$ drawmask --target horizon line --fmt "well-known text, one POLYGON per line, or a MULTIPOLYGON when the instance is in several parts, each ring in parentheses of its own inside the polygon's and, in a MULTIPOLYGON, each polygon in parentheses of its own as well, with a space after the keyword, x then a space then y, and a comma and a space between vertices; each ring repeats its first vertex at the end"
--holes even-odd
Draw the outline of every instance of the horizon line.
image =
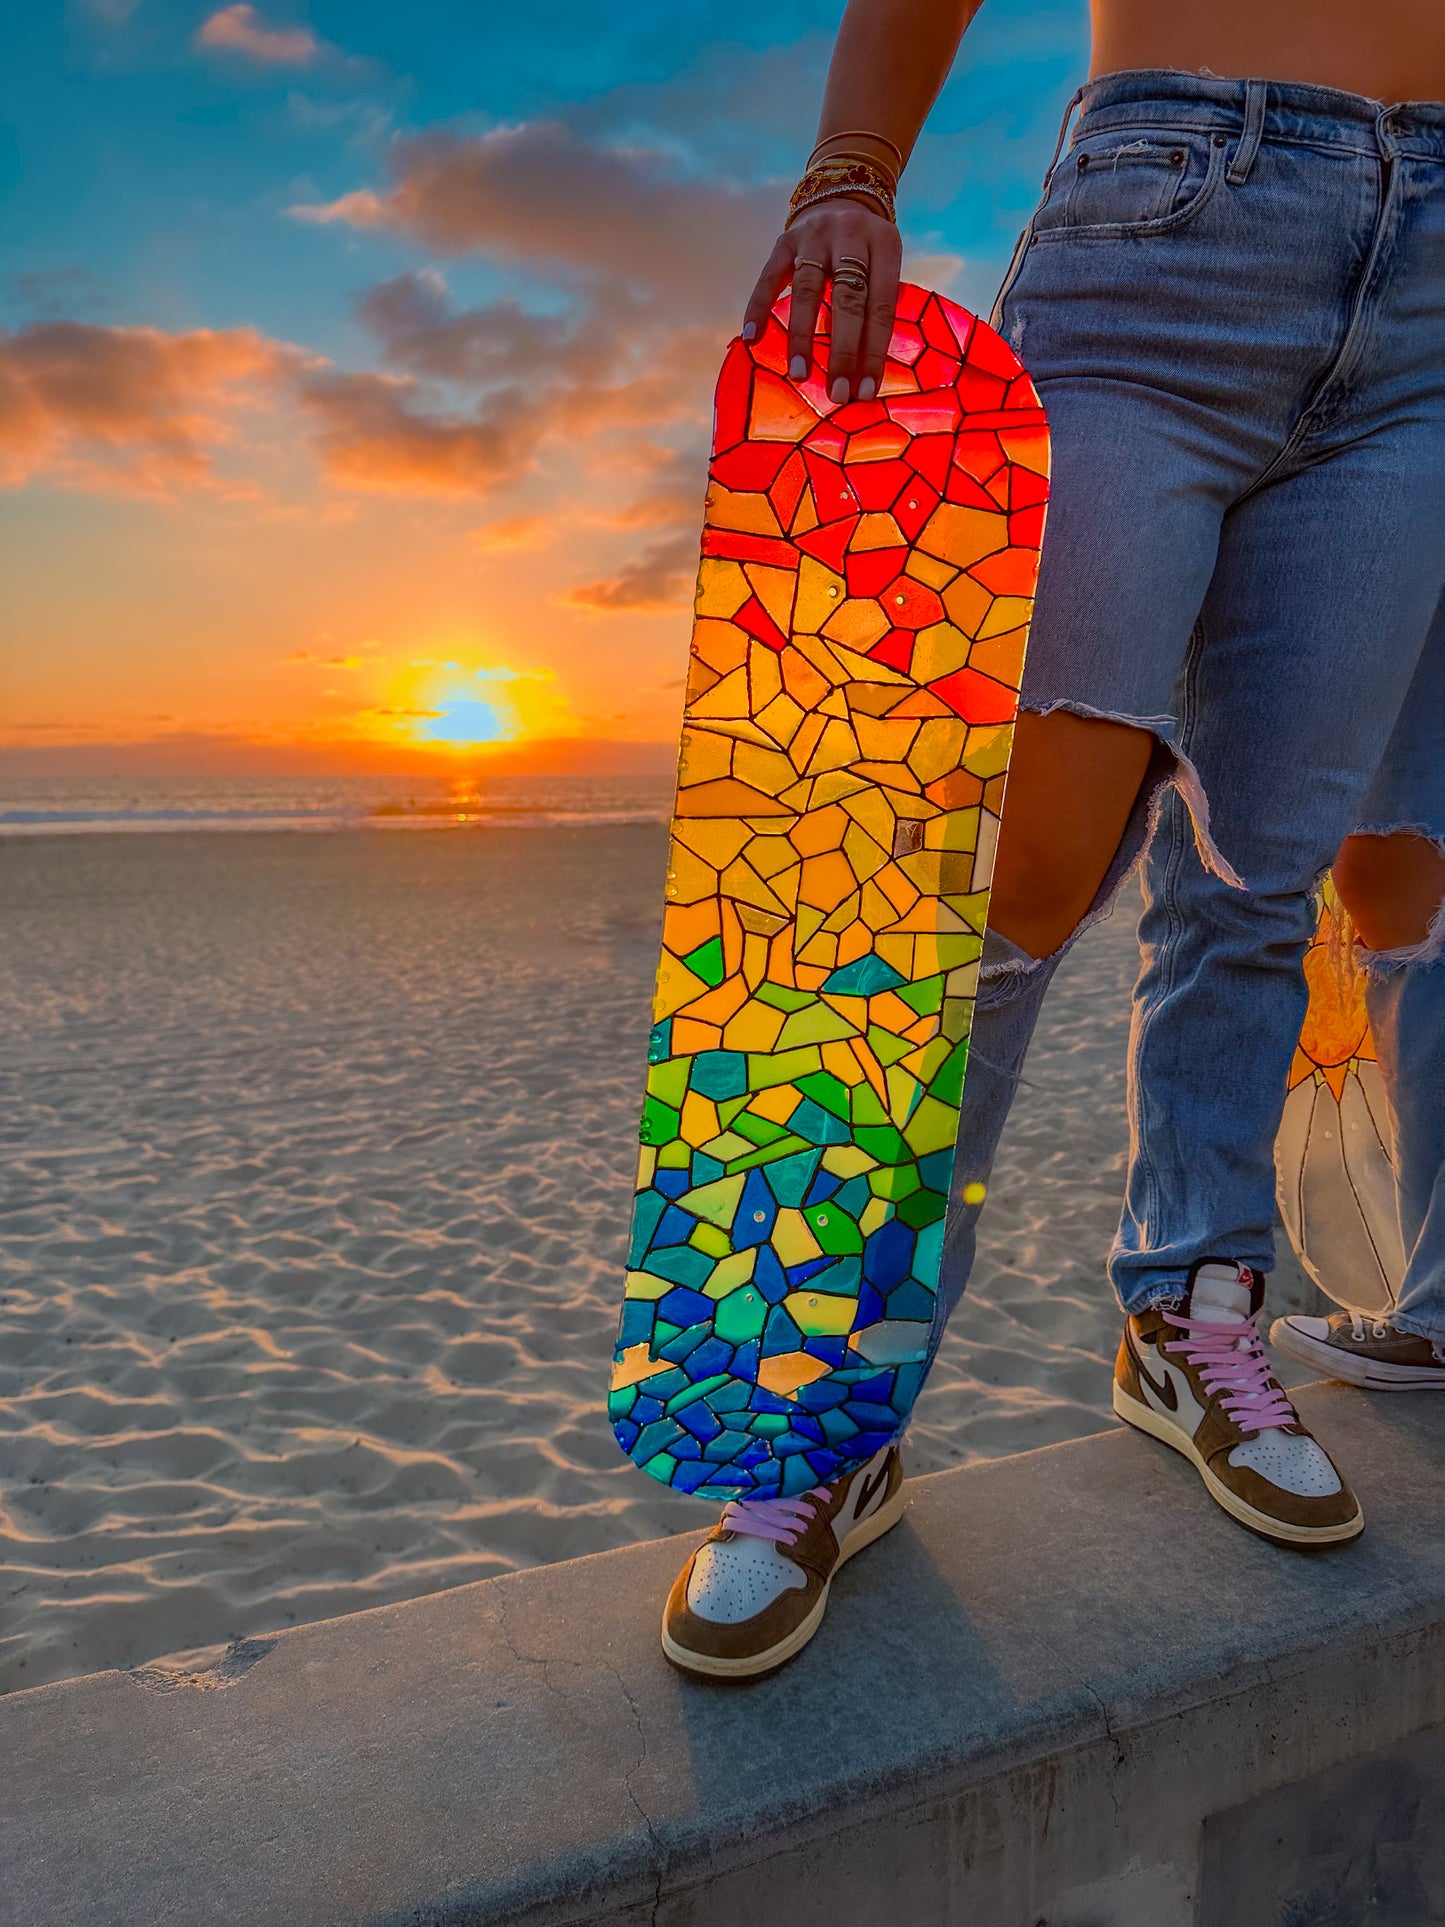
POLYGON ((579 736, 536 738, 478 745, 416 744, 362 738, 281 742, 216 731, 191 731, 144 738, 86 739, 41 743, 0 740, 0 779, 7 775, 242 775, 301 776, 348 775, 443 776, 447 774, 649 775, 675 772, 678 742, 579 736))

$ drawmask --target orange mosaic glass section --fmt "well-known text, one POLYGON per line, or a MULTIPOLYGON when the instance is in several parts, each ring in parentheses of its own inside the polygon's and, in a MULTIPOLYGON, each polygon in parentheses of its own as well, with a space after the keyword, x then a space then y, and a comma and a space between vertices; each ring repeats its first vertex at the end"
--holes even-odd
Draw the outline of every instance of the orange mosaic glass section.
MULTIPOLYGON (((926 1365, 976 975, 1047 494, 1048 436, 1039 399, 1009 348, 980 321, 939 296, 904 286, 879 397, 833 406, 820 371, 800 384, 787 379, 786 300, 754 344, 732 343, 719 380, 626 1294, 614 1362, 610 1412, 622 1447, 655 1478, 709 1498, 797 1493, 863 1462, 903 1424, 926 1365)), ((826 368, 827 305, 817 361, 826 368)))
POLYGON ((1353 965, 1343 909, 1332 885, 1327 883, 1316 935, 1305 955, 1304 968, 1310 998, 1289 1078, 1289 1090, 1312 1077, 1328 1085, 1337 1102, 1341 1099, 1346 1077, 1362 1061, 1375 1062, 1376 1054, 1365 1008, 1365 976, 1353 965))

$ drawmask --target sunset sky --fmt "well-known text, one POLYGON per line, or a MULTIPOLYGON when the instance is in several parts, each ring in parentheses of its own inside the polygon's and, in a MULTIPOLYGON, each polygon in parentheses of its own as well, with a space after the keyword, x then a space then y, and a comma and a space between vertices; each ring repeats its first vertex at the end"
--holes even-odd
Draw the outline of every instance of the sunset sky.
MULTIPOLYGON (((533 742, 540 762, 576 760, 592 742, 662 744, 676 734, 713 375, 811 141, 837 0, 721 8, 690 0, 500 5, 500 0, 201 5, 185 0, 72 0, 13 10, 7 35, 5 141, 0 147, 0 572, 0 737, 13 768, 124 743, 126 763, 367 767, 443 753, 447 739, 533 742)), ((906 179, 900 209, 912 275, 986 310, 1047 161, 1058 116, 1086 58, 1085 0, 988 0, 906 179)))

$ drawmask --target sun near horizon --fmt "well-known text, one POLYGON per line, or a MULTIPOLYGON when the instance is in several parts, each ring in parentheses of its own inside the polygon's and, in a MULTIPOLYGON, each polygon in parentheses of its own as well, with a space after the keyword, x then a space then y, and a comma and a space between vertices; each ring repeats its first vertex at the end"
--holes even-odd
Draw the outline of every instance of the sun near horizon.
POLYGON ((375 657, 324 658, 303 650, 287 658, 288 667, 315 668, 324 679, 344 671, 348 688, 319 687, 315 702, 277 704, 278 714, 262 719, 169 710, 134 718, 123 710, 77 718, 62 730, 0 724, 0 778, 125 774, 140 779, 181 774, 222 777, 245 774, 434 776, 442 782, 479 780, 487 774, 656 774, 668 769, 676 749, 669 716, 650 735, 626 718, 615 732, 598 728, 597 716, 578 717, 553 669, 520 669, 471 654, 410 656, 392 664, 375 657))
MULTIPOLYGON (((456 21, 425 1, 400 18, 381 9, 234 7, 85 3, 29 10, 14 49, 14 143, 27 156, 3 211, 14 232, 0 291, 0 486, 6 506, 0 541, 0 775, 11 789, 41 772, 449 771, 460 757, 541 771, 674 767, 716 373, 816 110, 816 8, 733 18, 720 73, 701 91, 692 57, 638 74, 635 45, 518 8, 487 21, 487 60, 456 57, 456 21)), ((910 163, 909 273, 986 310, 1087 45, 1081 0, 1016 0, 984 10, 940 111, 910 163), (954 132, 1010 97, 996 194, 957 197, 954 132)))

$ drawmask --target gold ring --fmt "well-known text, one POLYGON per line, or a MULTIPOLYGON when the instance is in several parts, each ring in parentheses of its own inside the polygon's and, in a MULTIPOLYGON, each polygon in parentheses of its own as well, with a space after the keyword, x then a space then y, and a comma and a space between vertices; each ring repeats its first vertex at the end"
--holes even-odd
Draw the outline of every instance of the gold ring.
POLYGON ((836 257, 836 266, 841 267, 854 267, 866 277, 868 272, 868 263, 860 258, 844 254, 836 257))
POLYGON ((835 286, 844 286, 859 292, 867 292, 869 285, 867 276, 854 270, 843 272, 835 272, 834 277, 835 286))
POLYGON ((815 269, 820 273, 827 273, 823 263, 804 257, 796 257, 793 266, 794 273, 801 268, 810 268, 815 269))

